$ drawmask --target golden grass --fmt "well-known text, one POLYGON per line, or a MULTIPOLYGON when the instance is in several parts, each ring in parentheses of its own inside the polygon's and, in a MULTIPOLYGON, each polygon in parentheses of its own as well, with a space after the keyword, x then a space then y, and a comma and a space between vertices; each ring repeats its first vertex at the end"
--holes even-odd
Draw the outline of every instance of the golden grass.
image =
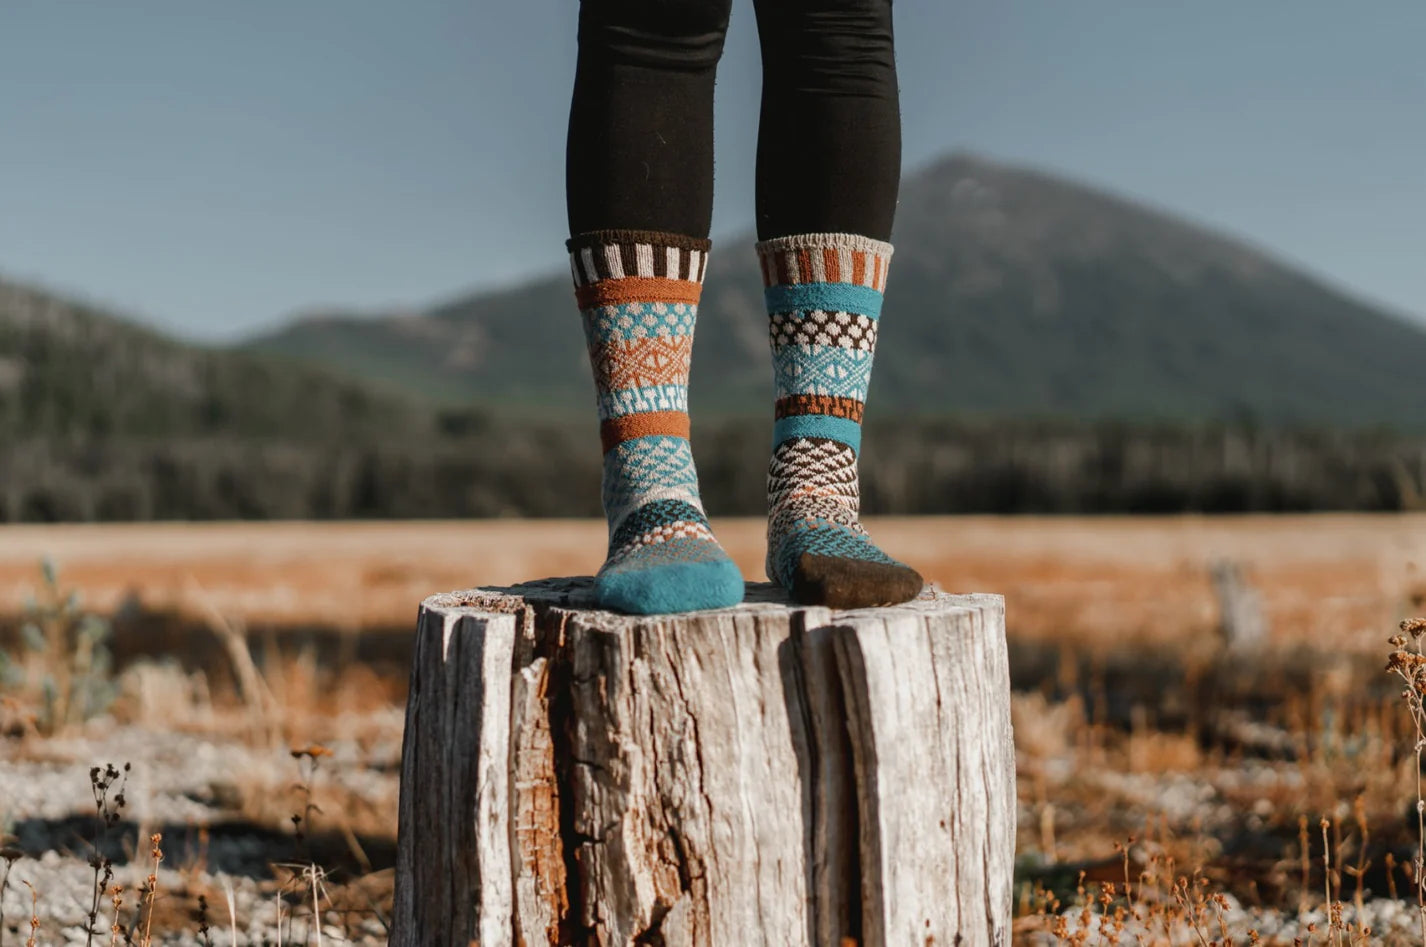
MULTIPOLYGON (((868 519, 877 541, 950 591, 995 591, 1008 595, 1012 635, 1106 647, 1126 642, 1180 645, 1211 628, 1217 616, 1207 565, 1216 556, 1237 560, 1261 594, 1274 632, 1295 642, 1330 641, 1333 647, 1370 652, 1376 649, 1380 630, 1426 603, 1426 515, 1341 515, 1269 517, 943 517, 868 519)), ((54 556, 69 584, 84 589, 89 606, 108 612, 132 597, 154 611, 173 610, 202 620, 210 608, 249 626, 317 624, 352 629, 407 627, 419 600, 434 591, 518 582, 539 576, 589 574, 599 566, 606 539, 602 521, 499 520, 468 522, 139 524, 0 527, 0 614, 15 614, 36 587, 35 563, 41 554, 54 556)), ((764 521, 756 519, 715 520, 718 536, 750 580, 763 579, 764 521)))

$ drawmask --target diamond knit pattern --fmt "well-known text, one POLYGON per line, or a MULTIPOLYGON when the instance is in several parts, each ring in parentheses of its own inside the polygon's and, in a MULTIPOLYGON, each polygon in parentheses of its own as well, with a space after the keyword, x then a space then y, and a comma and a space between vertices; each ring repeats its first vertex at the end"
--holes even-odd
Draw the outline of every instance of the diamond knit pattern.
POLYGON ((632 513, 653 500, 680 500, 701 515, 696 472, 687 439, 658 435, 639 438, 618 444, 604 455, 603 502, 606 511, 611 511, 611 554, 614 533, 626 523, 632 513))
POLYGON ((781 399, 794 395, 816 395, 851 398, 864 403, 870 381, 873 357, 870 351, 832 346, 795 344, 774 347, 775 383, 776 396, 781 399))
POLYGON ((856 607, 903 602, 921 591, 922 577, 875 546, 859 521, 860 490, 857 466, 862 418, 870 380, 891 245, 850 234, 811 234, 764 241, 758 245, 768 311, 776 397, 773 453, 768 468, 769 525, 766 572, 801 603, 856 607))
POLYGON ((641 615, 733 606, 743 598, 742 575, 714 538, 701 504, 695 468, 688 440, 687 390, 694 329, 709 241, 668 234, 627 231, 599 231, 570 239, 571 264, 596 391, 601 437, 604 449, 602 497, 609 528, 608 555, 595 580, 595 595, 601 606, 641 615))
POLYGON ((849 447, 834 440, 798 438, 779 444, 774 450, 768 473, 769 513, 768 574, 789 588, 800 556, 807 553, 890 564, 895 562, 874 545, 859 522, 859 484, 856 453, 849 447))

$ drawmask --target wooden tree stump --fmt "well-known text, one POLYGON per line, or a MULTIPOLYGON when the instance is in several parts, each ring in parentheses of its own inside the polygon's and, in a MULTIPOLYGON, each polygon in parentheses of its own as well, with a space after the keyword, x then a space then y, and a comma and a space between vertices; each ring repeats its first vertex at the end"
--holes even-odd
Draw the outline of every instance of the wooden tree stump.
POLYGON ((932 587, 902 606, 846 612, 790 605, 774 586, 750 583, 746 601, 736 608, 671 616, 623 616, 589 607, 589 579, 550 579, 514 587, 435 595, 421 607, 406 720, 392 945, 664 945, 670 947, 833 945, 849 937, 865 947, 1009 944, 1016 803, 1003 599, 990 595, 948 595, 932 587))

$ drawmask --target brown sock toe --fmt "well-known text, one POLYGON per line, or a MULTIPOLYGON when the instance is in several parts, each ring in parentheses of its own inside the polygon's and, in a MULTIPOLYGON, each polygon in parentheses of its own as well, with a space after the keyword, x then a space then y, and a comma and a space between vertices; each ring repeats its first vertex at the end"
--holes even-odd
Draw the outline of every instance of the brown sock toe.
POLYGON ((917 571, 898 563, 882 563, 805 553, 797 560, 790 592, 792 598, 800 604, 825 606, 840 609, 849 609, 899 604, 918 596, 925 582, 917 571))

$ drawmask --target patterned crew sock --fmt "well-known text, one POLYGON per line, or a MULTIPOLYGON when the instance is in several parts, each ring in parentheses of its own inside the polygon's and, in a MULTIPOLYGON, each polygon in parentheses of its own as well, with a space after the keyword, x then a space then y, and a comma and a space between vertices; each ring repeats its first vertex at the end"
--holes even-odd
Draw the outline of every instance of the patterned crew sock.
POLYGON ((774 439, 768 478, 769 510, 767 572, 800 603, 849 608, 898 603, 915 597, 924 585, 920 575, 875 547, 859 522, 859 486, 857 468, 863 412, 870 377, 891 245, 852 234, 806 234, 759 242, 758 247, 770 324, 776 391, 774 439))
POLYGON ((714 539, 699 498, 696 473, 688 439, 687 388, 696 314, 710 241, 663 233, 607 230, 582 234, 568 241, 577 296, 596 385, 603 452, 603 504, 609 527, 608 557, 595 580, 595 593, 600 606, 638 614, 656 614, 733 606, 742 600, 744 585, 740 571, 714 539))

